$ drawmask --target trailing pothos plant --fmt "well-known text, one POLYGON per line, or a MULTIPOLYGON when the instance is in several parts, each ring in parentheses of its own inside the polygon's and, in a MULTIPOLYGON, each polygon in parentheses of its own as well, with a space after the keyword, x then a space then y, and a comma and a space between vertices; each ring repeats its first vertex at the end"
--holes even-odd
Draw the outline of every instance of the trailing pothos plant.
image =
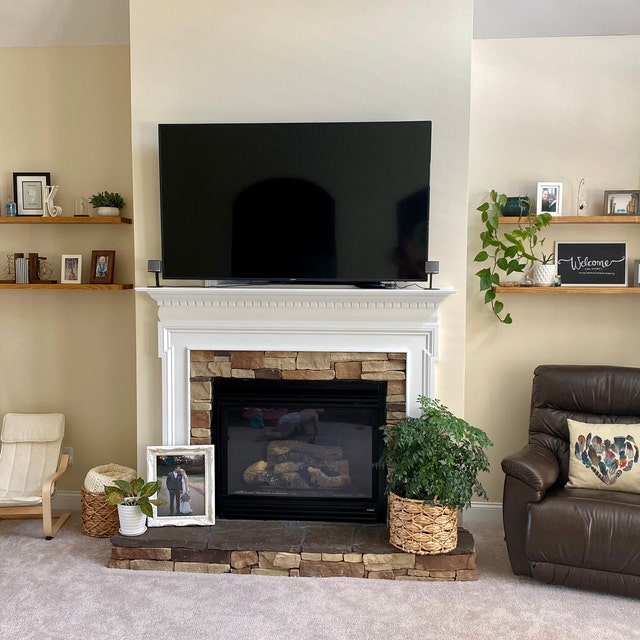
MULTIPOLYGON (((500 227, 499 219, 507 202, 507 196, 492 190, 487 201, 476 208, 481 214, 484 228, 480 235, 482 249, 474 258, 474 262, 486 262, 490 264, 475 273, 480 278, 480 289, 484 294, 484 302, 491 305, 492 312, 503 324, 512 324, 512 318, 509 313, 503 314, 504 305, 497 297, 494 287, 500 284, 501 273, 508 276, 514 273, 522 273, 538 262, 545 264, 553 262, 553 254, 546 255, 541 252, 545 240, 538 237, 542 228, 550 224, 552 216, 548 213, 520 216, 516 227, 504 232, 500 227), (535 253, 540 250, 540 257, 535 253)), ((524 202, 531 207, 530 201, 526 200, 524 202)))

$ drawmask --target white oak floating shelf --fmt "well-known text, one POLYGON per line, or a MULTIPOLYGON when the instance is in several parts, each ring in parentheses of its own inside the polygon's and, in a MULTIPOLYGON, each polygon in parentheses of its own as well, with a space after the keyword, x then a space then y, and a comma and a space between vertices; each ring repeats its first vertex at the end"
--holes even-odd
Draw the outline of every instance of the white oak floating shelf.
POLYGON ((610 295, 633 294, 640 294, 640 287, 591 287, 563 285, 558 287, 552 286, 533 286, 529 287, 517 286, 498 286, 494 288, 496 293, 505 294, 536 294, 540 295, 549 294, 553 295, 570 294, 606 294, 610 295))
POLYGON ((0 283, 0 289, 52 289, 59 290, 63 289, 70 290, 128 290, 133 289, 133 284, 75 284, 53 283, 0 283))
POLYGON ((0 217, 0 224, 132 224, 132 219, 119 216, 102 216, 98 217, 84 216, 73 217, 25 216, 20 216, 6 217, 0 217))
MULTIPOLYGON (((612 215, 590 216, 564 216, 552 216, 551 224, 636 224, 640 223, 640 216, 628 215, 612 215)), ((520 218, 517 216, 512 216, 506 217, 499 217, 499 224, 516 224, 520 221, 526 223, 529 217, 520 218)))

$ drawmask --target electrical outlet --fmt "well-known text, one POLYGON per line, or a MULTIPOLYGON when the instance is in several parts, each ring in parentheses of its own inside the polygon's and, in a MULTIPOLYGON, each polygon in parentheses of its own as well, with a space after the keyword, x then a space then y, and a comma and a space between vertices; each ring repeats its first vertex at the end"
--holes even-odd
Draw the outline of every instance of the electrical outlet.
POLYGON ((62 453, 67 453, 69 456, 69 466, 73 466, 73 448, 71 447, 63 447, 62 449, 62 453))

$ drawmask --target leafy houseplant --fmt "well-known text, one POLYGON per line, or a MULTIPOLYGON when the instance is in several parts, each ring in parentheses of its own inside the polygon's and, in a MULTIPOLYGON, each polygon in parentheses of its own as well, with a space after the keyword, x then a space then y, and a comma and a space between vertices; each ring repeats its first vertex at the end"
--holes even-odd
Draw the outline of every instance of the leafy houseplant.
POLYGON ((135 536, 146 532, 146 518, 153 516, 152 505, 166 504, 165 500, 151 498, 160 489, 157 481, 146 483, 140 476, 131 482, 120 479, 114 480, 114 485, 105 485, 104 488, 108 504, 117 505, 121 534, 135 536))
POLYGON ((548 212, 533 216, 519 216, 517 228, 501 234, 499 219, 507 202, 507 196, 492 190, 488 200, 476 208, 481 212, 484 228, 480 235, 482 249, 474 258, 475 262, 490 262, 488 266, 475 273, 480 279, 480 290, 485 292, 484 297, 485 304, 490 304, 494 314, 503 324, 512 324, 511 314, 501 315, 505 305, 497 299, 494 287, 500 284, 500 271, 506 275, 523 272, 537 263, 548 264, 553 263, 553 254, 547 255, 541 253, 541 258, 536 255, 537 250, 541 250, 545 240, 539 238, 541 229, 549 225, 552 217, 548 212))
POLYGON ((376 466, 387 468, 387 492, 390 496, 390 513, 389 522, 391 543, 408 552, 423 553, 441 553, 455 548, 457 541, 457 510, 469 506, 474 493, 486 499, 487 495, 477 476, 480 471, 489 471, 489 463, 485 449, 493 444, 485 433, 455 415, 437 399, 419 396, 418 400, 421 410, 420 417, 403 417, 394 425, 381 426, 385 447, 376 466), (422 522, 426 525, 419 535, 415 534, 416 526, 422 522), (417 513, 410 524, 407 523, 408 514, 417 513), (445 536, 439 527, 444 521, 445 536), (395 521, 393 513, 399 513, 399 518, 395 521), (411 532, 409 541, 406 533, 407 529, 411 532))
POLYGON ((99 192, 91 196, 89 201, 93 208, 110 207, 114 207, 120 210, 125 204, 123 197, 118 193, 105 191, 103 192, 99 192))

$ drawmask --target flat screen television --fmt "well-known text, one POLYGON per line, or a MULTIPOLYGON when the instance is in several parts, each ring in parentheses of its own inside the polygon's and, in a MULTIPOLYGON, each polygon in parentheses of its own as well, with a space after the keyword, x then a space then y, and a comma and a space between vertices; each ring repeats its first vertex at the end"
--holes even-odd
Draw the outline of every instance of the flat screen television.
POLYGON ((158 124, 162 259, 163 278, 254 283, 339 283, 365 286, 426 279, 424 265, 428 257, 429 187, 432 126, 430 121, 393 121, 381 122, 256 123, 158 124))

